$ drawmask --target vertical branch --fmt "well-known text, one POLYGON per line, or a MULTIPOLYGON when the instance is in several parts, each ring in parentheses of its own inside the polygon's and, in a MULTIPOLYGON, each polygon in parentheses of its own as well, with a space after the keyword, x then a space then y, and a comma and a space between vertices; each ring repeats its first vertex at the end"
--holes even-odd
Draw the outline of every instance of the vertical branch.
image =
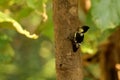
POLYGON ((53 14, 54 20, 54 24, 55 28, 54 26, 55 36, 55 47, 56 45, 55 50, 56 66, 57 80, 82 80, 81 63, 80 54, 80 50, 79 50, 75 53, 73 52, 72 47, 71 41, 67 38, 76 31, 80 24, 78 17, 78 0, 53 0, 53 6, 54 16, 53 14))

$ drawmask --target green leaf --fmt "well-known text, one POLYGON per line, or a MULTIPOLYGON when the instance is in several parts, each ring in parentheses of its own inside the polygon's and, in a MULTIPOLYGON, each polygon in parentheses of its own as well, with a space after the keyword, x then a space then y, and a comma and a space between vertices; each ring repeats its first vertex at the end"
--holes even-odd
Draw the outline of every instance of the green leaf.
POLYGON ((0 48, 2 48, 3 47, 11 41, 11 40, 12 39, 5 34, 1 34, 0 32, 0 48))
POLYGON ((2 47, 0 47, 0 63, 7 63, 11 62, 14 56, 14 54, 15 54, 13 49, 10 44, 6 44, 2 47))
POLYGON ((118 4, 119 2, 120 4, 120 0, 92 0, 92 4, 91 13, 93 22, 95 23, 97 27, 101 29, 103 32, 103 30, 115 28, 119 23, 119 19, 120 21, 119 17, 120 13, 119 13, 118 15, 118 11, 119 11, 120 12, 118 9, 118 7, 120 7, 118 4))
POLYGON ((17 31, 17 32, 26 36, 26 37, 34 39, 38 38, 39 37, 35 34, 31 35, 30 32, 26 31, 28 30, 23 29, 21 25, 16 21, 10 17, 5 14, 1 12, 0 13, 0 28, 4 28, 13 29, 17 31))
POLYGON ((84 41, 85 43, 83 44, 82 51, 86 53, 86 52, 89 53, 96 53, 97 49, 97 46, 102 42, 106 40, 116 28, 120 23, 120 4, 119 6, 120 0, 91 0, 91 7, 90 11, 87 16, 86 23, 89 27, 90 25, 90 28, 88 32, 86 33, 89 33, 84 35, 86 35, 84 41))
POLYGON ((31 7, 29 8, 40 10, 40 12, 43 12, 43 4, 44 4, 48 1, 46 0, 28 0, 26 1, 28 6, 29 7, 31 7))

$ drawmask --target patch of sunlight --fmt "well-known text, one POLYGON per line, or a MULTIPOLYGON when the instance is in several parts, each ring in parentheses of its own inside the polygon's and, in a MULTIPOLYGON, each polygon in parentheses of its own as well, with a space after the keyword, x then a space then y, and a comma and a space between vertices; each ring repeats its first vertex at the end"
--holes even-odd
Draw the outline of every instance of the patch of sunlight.
POLYGON ((39 54, 40 56, 44 58, 48 58, 49 57, 51 53, 49 49, 44 47, 41 47, 39 54))
POLYGON ((45 41, 41 43, 40 52, 39 50, 39 55, 44 58, 49 58, 51 56, 51 52, 52 46, 50 42, 49 41, 45 41))
POLYGON ((84 53, 95 54, 97 51, 97 49, 88 47, 83 46, 85 47, 81 47, 81 51, 84 53))
POLYGON ((5 73, 9 74, 17 72, 17 67, 15 65, 11 64, 1 64, 0 67, 0 73, 5 73))
POLYGON ((55 59, 53 59, 49 60, 44 66, 44 68, 43 72, 44 76, 48 78, 56 76, 55 75, 55 59))

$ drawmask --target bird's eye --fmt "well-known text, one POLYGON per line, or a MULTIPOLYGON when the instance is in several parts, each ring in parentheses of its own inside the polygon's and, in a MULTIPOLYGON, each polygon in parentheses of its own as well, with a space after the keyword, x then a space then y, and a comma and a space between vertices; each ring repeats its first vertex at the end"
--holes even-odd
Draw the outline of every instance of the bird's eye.
POLYGON ((84 33, 88 31, 89 27, 87 26, 82 26, 81 28, 83 29, 82 33, 84 33))

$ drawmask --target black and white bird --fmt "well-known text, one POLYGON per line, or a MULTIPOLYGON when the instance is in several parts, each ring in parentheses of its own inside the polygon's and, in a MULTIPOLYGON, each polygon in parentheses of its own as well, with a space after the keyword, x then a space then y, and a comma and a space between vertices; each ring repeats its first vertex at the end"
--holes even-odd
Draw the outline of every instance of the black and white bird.
POLYGON ((84 33, 88 31, 89 27, 87 26, 81 26, 83 27, 79 27, 78 31, 75 32, 72 42, 73 47, 73 51, 76 52, 81 44, 82 41, 83 43, 84 37, 84 33))

